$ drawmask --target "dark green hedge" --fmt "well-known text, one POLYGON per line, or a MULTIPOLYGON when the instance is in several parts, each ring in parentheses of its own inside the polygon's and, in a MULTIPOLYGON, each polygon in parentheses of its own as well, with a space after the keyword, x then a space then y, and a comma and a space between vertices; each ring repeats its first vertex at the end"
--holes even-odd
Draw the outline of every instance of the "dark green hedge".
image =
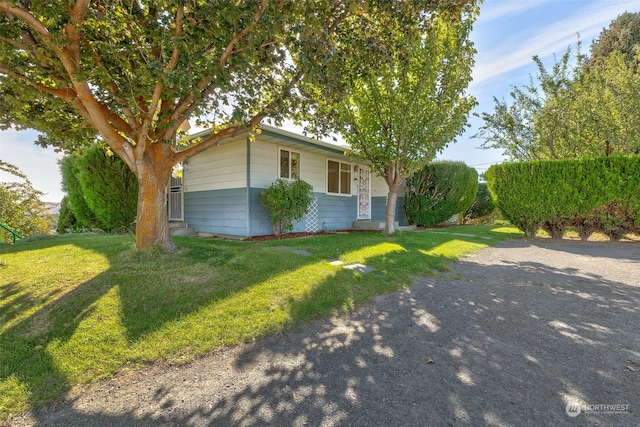
POLYGON ((405 199, 405 212, 410 223, 420 226, 433 226, 443 223, 454 215, 463 213, 470 207, 474 200, 478 189, 478 176, 476 170, 460 162, 434 162, 426 166, 407 180, 405 199))
POLYGON ((640 156, 612 156, 608 157, 561 160, 552 160, 511 163, 492 166, 486 173, 489 189, 499 210, 503 216, 523 231, 527 237, 534 237, 538 229, 543 228, 555 238, 561 238, 566 227, 571 225, 577 229, 584 240, 594 231, 605 233, 612 240, 617 240, 625 234, 638 231, 640 224, 640 156))
POLYGON ((136 178, 123 161, 116 156, 108 156, 103 148, 97 146, 88 148, 80 155, 72 155, 64 157, 60 162, 63 181, 63 189, 67 194, 64 205, 61 209, 58 226, 58 232, 63 233, 70 229, 98 228, 107 231, 118 231, 124 228, 131 228, 136 216, 138 184, 136 178))
POLYGON ((480 183, 474 200, 470 207, 465 211, 462 218, 462 222, 466 223, 471 220, 477 220, 492 214, 497 209, 489 191, 486 183, 480 183))

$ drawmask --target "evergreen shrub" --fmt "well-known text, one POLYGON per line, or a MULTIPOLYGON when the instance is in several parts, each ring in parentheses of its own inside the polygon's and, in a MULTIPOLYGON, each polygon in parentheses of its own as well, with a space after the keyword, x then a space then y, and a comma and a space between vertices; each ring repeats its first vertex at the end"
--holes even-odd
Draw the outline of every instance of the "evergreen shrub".
POLYGON ((410 223, 427 227, 436 226, 446 221, 456 214, 462 214, 467 211, 474 201, 478 188, 478 176, 476 170, 460 162, 435 162, 427 165, 408 179, 406 184, 405 205, 405 212, 410 223))

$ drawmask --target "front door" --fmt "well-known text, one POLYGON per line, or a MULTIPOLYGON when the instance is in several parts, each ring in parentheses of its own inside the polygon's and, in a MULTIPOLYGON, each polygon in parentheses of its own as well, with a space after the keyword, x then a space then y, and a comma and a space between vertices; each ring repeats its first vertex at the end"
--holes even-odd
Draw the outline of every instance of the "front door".
POLYGON ((371 219, 371 206, 370 183, 370 169, 360 166, 358 169, 358 213, 357 220, 366 220, 371 219))
POLYGON ((169 186, 168 203, 168 211, 169 221, 183 221, 183 180, 182 176, 178 177, 174 177, 172 176, 170 180, 169 186))

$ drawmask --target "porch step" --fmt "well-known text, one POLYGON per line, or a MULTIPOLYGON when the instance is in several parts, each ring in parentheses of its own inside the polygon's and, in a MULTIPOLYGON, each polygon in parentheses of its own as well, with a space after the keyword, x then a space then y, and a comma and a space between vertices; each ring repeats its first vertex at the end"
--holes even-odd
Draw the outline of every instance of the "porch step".
MULTIPOLYGON (((359 220, 357 221, 352 221, 352 228, 356 230, 384 230, 385 226, 385 221, 369 220, 359 220)), ((395 221, 394 224, 395 229, 399 231, 402 230, 416 230, 416 225, 399 226, 399 222, 395 221)))
POLYGON ((169 227, 171 236, 196 236, 197 234, 196 230, 188 226, 187 222, 181 221, 169 221, 169 227))
MULTIPOLYGON (((352 221, 351 225, 353 229, 360 230, 384 230, 385 226, 385 221, 369 220, 359 220, 357 221, 352 221)), ((395 222, 393 226, 398 227, 399 223, 395 222)))

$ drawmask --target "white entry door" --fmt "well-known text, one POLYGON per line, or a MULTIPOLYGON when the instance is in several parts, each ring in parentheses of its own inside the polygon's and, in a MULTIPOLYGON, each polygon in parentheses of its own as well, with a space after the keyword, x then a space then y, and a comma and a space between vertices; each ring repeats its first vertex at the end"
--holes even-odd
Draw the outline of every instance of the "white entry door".
POLYGON ((370 174, 370 169, 360 166, 358 169, 358 207, 357 220, 364 220, 371 219, 371 205, 370 174))
POLYGON ((180 175, 180 177, 171 177, 169 185, 168 204, 168 215, 170 221, 184 221, 183 212, 183 179, 180 175))

